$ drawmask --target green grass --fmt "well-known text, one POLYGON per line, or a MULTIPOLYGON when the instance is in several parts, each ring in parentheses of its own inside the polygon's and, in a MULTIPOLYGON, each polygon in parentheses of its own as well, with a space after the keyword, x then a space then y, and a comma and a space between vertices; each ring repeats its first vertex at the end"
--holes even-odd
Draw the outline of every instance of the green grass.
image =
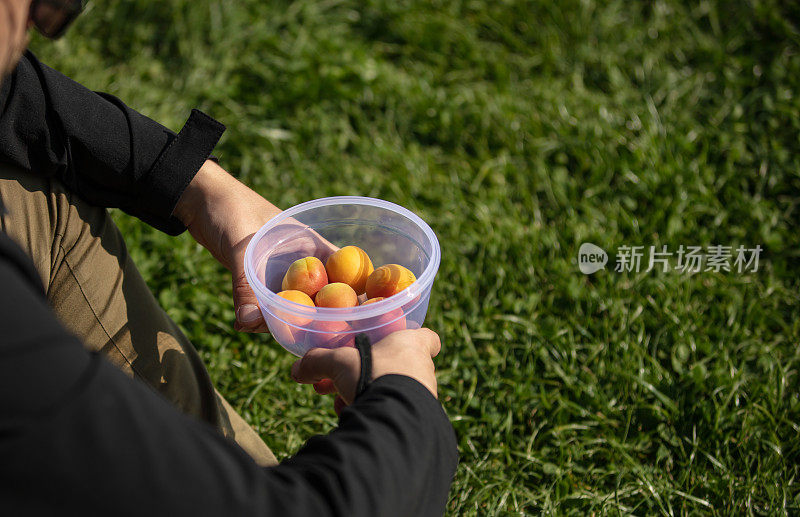
MULTIPOLYGON (((45 61, 93 89, 111 92, 176 131, 194 106, 225 122, 229 129, 217 149, 223 165, 281 207, 329 195, 359 194, 384 198, 411 208, 431 224, 442 242, 443 259, 426 323, 442 335, 443 351, 437 360, 441 399, 457 431, 462 459, 448 504, 448 515, 595 514, 790 514, 800 512, 800 268, 798 246, 800 171, 800 11, 784 2, 635 2, 391 1, 113 0, 96 2, 63 40, 53 44, 35 38, 33 47, 45 61), (586 240, 612 251, 621 245, 763 245, 762 265, 756 274, 598 273, 588 278, 577 270, 577 248, 586 240)), ((260 432, 280 458, 291 454, 312 434, 326 432, 336 424, 330 401, 291 381, 287 373, 293 358, 268 337, 233 333, 228 276, 187 234, 173 240, 123 214, 115 214, 135 259, 162 304, 198 347, 220 389, 260 432)))

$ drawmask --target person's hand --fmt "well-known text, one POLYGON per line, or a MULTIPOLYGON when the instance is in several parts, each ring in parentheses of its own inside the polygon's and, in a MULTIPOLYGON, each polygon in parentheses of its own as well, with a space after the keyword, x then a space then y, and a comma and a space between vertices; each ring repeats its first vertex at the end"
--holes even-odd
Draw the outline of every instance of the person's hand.
POLYGON ((234 327, 237 331, 262 332, 267 330, 255 296, 247 281, 244 270, 244 254, 248 243, 256 231, 270 219, 282 211, 230 175, 215 162, 208 160, 201 168, 180 198, 174 213, 187 227, 191 235, 231 272, 236 321, 234 327))
MULTIPOLYGON (((404 330, 393 333, 372 346, 373 375, 371 381, 389 373, 403 375, 413 378, 425 386, 434 396, 438 397, 434 365, 432 359, 439 353, 441 346, 439 336, 430 329, 423 328, 414 330, 404 330)), ((316 391, 321 394, 338 393, 334 405, 337 414, 353 401, 361 370, 359 351, 351 346, 332 349, 315 348, 308 351, 305 356, 294 363, 291 373, 294 380, 303 384, 313 384, 316 391)))
MULTIPOLYGON (((209 250, 215 258, 232 273, 233 297, 236 320, 234 326, 236 330, 250 332, 266 332, 267 328, 254 293, 248 284, 244 269, 244 257, 247 245, 255 233, 270 219, 282 211, 229 174, 215 162, 207 160, 187 187, 177 203, 174 213, 185 225, 195 240, 209 250)), ((335 247, 315 232, 304 232, 302 237, 292 239, 273 260, 280 261, 282 256, 295 258, 317 254, 322 250, 335 251, 335 247)), ((290 217, 275 232, 277 236, 283 232, 288 236, 307 227, 290 217)))

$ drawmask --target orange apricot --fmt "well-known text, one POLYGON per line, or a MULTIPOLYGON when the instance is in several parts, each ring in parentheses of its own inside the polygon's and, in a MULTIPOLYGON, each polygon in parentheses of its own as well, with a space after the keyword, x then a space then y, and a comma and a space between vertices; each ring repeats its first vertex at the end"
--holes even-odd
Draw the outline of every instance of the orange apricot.
POLYGON ((372 344, 376 343, 390 334, 397 331, 404 330, 407 328, 406 318, 402 309, 398 308, 385 314, 370 319, 369 324, 375 328, 366 332, 372 344))
POLYGON ((269 315, 266 320, 271 334, 281 345, 290 346, 297 342, 293 329, 291 326, 279 320, 273 316, 269 315))
POLYGON ((375 269, 372 274, 368 277, 366 284, 366 294, 369 299, 380 297, 387 298, 405 289, 417 280, 413 273, 403 266, 396 264, 388 264, 375 269))
POLYGON ((355 307, 358 303, 357 295, 353 289, 347 284, 338 282, 328 284, 322 287, 316 295, 315 302, 318 307, 343 308, 355 307))
POLYGON ((365 305, 373 303, 384 300, 386 298, 382 297, 375 297, 377 298, 368 299, 359 305, 365 305))
POLYGON ((306 257, 297 260, 290 265, 282 281, 281 289, 284 291, 291 290, 297 290, 302 292, 310 297, 314 297, 319 290, 328 283, 327 273, 323 264, 317 257, 306 257))
POLYGON ((352 330, 348 323, 343 321, 318 321, 313 323, 311 329, 307 333, 307 338, 310 344, 314 347, 330 348, 347 347, 354 347, 354 335, 348 332, 352 330))
POLYGON ((292 302, 308 306, 315 306, 313 301, 310 296, 303 292, 298 290, 286 290, 278 293, 281 297, 292 302))
MULTIPOLYGON (((394 332, 407 329, 407 325, 403 310, 399 308, 382 315, 365 319, 361 325, 363 328, 376 327, 371 330, 367 330, 366 333, 369 338, 371 343, 375 343, 394 332)), ((366 305, 384 300, 386 298, 380 297, 365 300, 361 305, 366 305)))
MULTIPOLYGON (((276 310, 276 315, 279 317, 269 316, 267 321, 271 332, 277 341, 285 345, 290 345, 299 341, 299 336, 302 331, 301 327, 308 325, 313 319, 290 314, 286 311, 276 310)), ((278 295, 287 300, 307 306, 314 307, 314 303, 308 295, 300 291, 294 290, 281 291, 278 295)))
POLYGON ((374 269, 373 265, 368 255, 360 248, 356 246, 345 246, 334 253, 327 259, 325 266, 329 281, 330 283, 340 282, 349 285, 358 294, 364 293, 367 279, 374 269))

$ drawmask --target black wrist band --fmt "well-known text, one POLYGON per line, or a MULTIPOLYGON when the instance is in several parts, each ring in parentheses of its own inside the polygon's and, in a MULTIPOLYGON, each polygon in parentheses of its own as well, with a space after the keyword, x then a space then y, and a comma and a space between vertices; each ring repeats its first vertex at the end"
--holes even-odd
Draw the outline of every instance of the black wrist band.
POLYGON ((372 375, 372 365, 371 344, 369 339, 365 334, 361 333, 355 337, 355 346, 359 353, 361 364, 360 376, 357 384, 355 398, 358 398, 367 388, 371 381, 372 375))

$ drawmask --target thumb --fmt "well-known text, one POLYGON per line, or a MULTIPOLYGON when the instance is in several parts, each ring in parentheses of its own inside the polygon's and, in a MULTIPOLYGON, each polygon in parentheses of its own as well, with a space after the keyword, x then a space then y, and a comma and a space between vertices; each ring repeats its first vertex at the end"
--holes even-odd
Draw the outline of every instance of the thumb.
POLYGON ((234 253, 233 260, 231 265, 232 281, 232 290, 236 321, 233 328, 238 331, 251 332, 267 332, 268 330, 259 307, 257 299, 247 280, 244 268, 244 253, 234 253))

